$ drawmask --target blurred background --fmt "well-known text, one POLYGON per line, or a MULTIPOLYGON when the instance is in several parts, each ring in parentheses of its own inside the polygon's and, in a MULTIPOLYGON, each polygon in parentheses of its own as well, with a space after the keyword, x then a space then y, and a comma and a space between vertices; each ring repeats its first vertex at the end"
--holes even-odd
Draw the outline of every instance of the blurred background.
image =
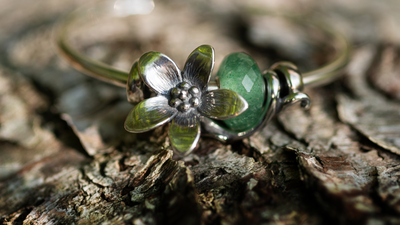
MULTIPOLYGON (((216 72, 223 57, 230 53, 243 51, 253 56, 263 71, 278 60, 292 60, 304 71, 316 68, 329 60, 331 49, 307 39, 315 31, 301 30, 290 22, 275 21, 270 17, 271 13, 298 15, 306 20, 327 24, 341 31, 351 42, 358 61, 352 63, 349 71, 368 74, 365 78, 374 89, 387 98, 396 102, 400 97, 399 55, 400 33, 400 0, 371 1, 363 0, 329 0, 323 1, 309 0, 296 1, 292 0, 208 0, 204 1, 186 0, 170 0, 166 1, 155 1, 155 17, 140 16, 122 23, 105 16, 95 15, 71 30, 71 43, 91 57, 127 71, 135 60, 146 51, 155 50, 166 54, 182 68, 189 53, 200 44, 209 44, 216 49, 216 72), (357 65, 367 60, 369 64, 364 72, 357 65)), ((51 170, 59 165, 80 163, 99 154, 110 153, 116 148, 125 149, 132 145, 141 148, 137 141, 143 136, 127 133, 123 128, 123 123, 132 106, 126 100, 125 90, 81 74, 75 70, 58 55, 54 41, 54 31, 60 19, 71 11, 89 2, 80 0, 0 0, 0 171, 1 189, 15 173, 22 173, 30 165, 52 159, 54 155, 70 153, 46 169, 51 170)), ((400 141, 396 136, 400 130, 396 128, 390 140, 382 138, 392 151, 396 152, 400 145, 400 141)), ((152 141, 165 146, 165 130, 159 130, 152 141)), ((339 90, 347 93, 352 84, 339 90)), ((348 82, 346 77, 339 80, 339 85, 348 82)), ((360 91, 351 96, 360 96, 364 93, 360 91)), ((146 146, 147 150, 151 152, 153 147, 146 146)), ((330 95, 324 91, 321 95, 330 95)))

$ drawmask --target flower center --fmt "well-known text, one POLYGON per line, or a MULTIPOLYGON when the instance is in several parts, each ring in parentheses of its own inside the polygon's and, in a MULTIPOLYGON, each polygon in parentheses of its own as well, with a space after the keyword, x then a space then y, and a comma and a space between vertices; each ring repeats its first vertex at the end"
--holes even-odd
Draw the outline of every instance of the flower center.
POLYGON ((182 82, 175 87, 170 90, 170 95, 171 97, 169 103, 170 106, 176 108, 181 112, 185 112, 189 110, 191 108, 195 108, 199 106, 200 102, 200 92, 199 88, 195 86, 191 86, 190 84, 186 82, 182 82))

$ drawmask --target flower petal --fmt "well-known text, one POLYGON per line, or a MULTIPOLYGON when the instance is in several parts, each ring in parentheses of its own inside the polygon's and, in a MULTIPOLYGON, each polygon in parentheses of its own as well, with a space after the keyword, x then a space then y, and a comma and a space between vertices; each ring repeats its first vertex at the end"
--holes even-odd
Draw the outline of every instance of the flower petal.
POLYGON ((207 86, 210 79, 214 64, 214 50, 211 46, 207 45, 202 45, 195 49, 189 56, 185 64, 183 75, 182 75, 184 80, 192 81, 192 85, 196 85, 202 90, 206 90, 207 86))
POLYGON ((130 103, 136 104, 143 100, 144 96, 143 91, 144 85, 138 71, 138 62, 136 61, 133 65, 129 73, 129 74, 126 87, 127 99, 130 103))
POLYGON ((181 116, 177 115, 173 120, 170 126, 169 130, 169 134, 170 140, 174 148, 180 152, 184 152, 187 154, 195 148, 200 136, 201 131, 200 129, 199 120, 198 116, 190 116, 192 115, 185 116, 181 116))
POLYGON ((171 121, 173 117, 177 114, 177 110, 169 106, 167 98, 161 95, 154 97, 145 100, 139 103, 129 114, 125 121, 125 129, 130 132, 134 133, 138 133, 147 131, 171 121))
POLYGON ((181 73, 179 69, 176 65, 170 58, 163 54, 158 52, 148 52, 141 56, 139 60, 139 71, 140 75, 145 83, 148 87, 156 92, 164 95, 167 94, 170 89, 174 87, 182 81, 181 73))
POLYGON ((220 89, 218 90, 211 91, 206 94, 202 96, 202 101, 201 105, 198 109, 200 113, 207 117, 214 119, 222 120, 232 118, 241 114, 248 108, 248 104, 246 100, 241 96, 235 92, 227 89, 220 89))

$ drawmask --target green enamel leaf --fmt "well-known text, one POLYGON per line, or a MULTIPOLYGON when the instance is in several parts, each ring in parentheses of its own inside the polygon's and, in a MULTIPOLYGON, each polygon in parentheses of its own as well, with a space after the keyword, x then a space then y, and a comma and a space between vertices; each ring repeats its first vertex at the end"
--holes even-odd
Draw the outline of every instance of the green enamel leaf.
POLYGON ((227 89, 218 89, 220 90, 209 91, 206 95, 202 96, 202 103, 199 109, 200 113, 207 117, 214 119, 222 120, 232 118, 237 116, 244 112, 248 107, 246 100, 241 96, 235 92, 227 89))
POLYGON ((147 52, 140 57, 138 64, 138 69, 139 73, 146 85, 157 93, 167 94, 170 89, 174 87, 182 81, 181 73, 179 69, 175 63, 167 56, 161 53, 157 52, 147 52))
POLYGON ((200 136, 201 130, 200 132, 200 127, 199 122, 197 117, 192 117, 190 118, 186 119, 192 121, 188 123, 183 123, 179 121, 179 118, 175 118, 172 122, 169 129, 169 136, 172 144, 174 148, 180 152, 184 152, 187 153, 194 149, 195 148, 200 136))
POLYGON ((144 132, 150 130, 154 128, 162 125, 170 121, 178 112, 172 108, 168 104, 168 100, 163 96, 152 97, 141 102, 131 111, 126 119, 125 124, 125 129, 130 132, 137 133, 144 132))
POLYGON ((136 61, 133 65, 129 73, 129 74, 126 87, 127 99, 130 102, 136 104, 143 100, 144 99, 143 92, 143 83, 141 78, 140 77, 138 69, 138 62, 136 61))
POLYGON ((192 52, 189 56, 185 64, 183 76, 184 80, 188 80, 196 84, 203 90, 207 87, 213 69, 214 63, 214 50, 211 46, 207 45, 201 45, 192 52))

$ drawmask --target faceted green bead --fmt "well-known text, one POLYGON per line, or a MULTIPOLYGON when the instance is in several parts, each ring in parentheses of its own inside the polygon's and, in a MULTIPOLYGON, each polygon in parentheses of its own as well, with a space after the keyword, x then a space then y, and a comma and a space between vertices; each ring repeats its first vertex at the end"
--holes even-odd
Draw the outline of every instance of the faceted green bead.
POLYGON ((255 61, 248 55, 244 53, 233 53, 224 58, 217 74, 220 84, 220 89, 229 89, 234 91, 241 95, 248 103, 249 107, 244 113, 234 118, 222 121, 228 129, 239 132, 251 129, 259 123, 263 116, 263 104, 264 106, 266 88, 265 83, 259 68, 255 61))

